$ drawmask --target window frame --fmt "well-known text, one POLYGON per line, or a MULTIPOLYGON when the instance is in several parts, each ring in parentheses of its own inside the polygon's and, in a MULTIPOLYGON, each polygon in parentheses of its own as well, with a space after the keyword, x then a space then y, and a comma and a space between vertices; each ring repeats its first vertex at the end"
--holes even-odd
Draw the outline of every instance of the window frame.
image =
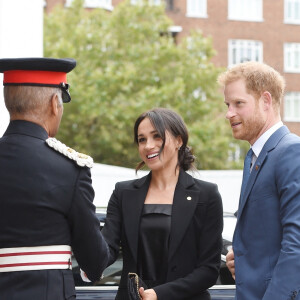
POLYGON ((284 121, 289 122, 300 122, 300 91, 295 91, 293 92, 287 92, 284 97, 284 115, 283 117, 284 121), (298 110, 298 114, 297 111, 297 109, 298 110))
POLYGON ((284 0, 284 22, 285 24, 289 24, 300 25, 300 0, 284 0), (298 10, 294 8, 297 4, 298 6, 298 10), (295 13, 299 14, 298 15, 298 17, 295 16, 295 13), (288 15, 291 14, 291 16, 288 15))
POLYGON ((261 41, 255 40, 234 39, 229 39, 228 42, 228 66, 230 67, 236 64, 246 61, 252 61, 263 62, 263 44, 261 41), (236 54, 242 50, 239 49, 243 49, 243 52, 247 52, 249 46, 250 46, 251 52, 251 57, 243 57, 246 59, 240 59, 240 55, 238 53, 237 55, 235 59, 234 60, 234 56, 233 52, 235 47, 236 54), (257 54, 258 55, 258 59, 253 59, 253 56, 257 56, 255 55, 257 54), (258 54, 254 52, 258 50, 258 54), (234 45, 233 43, 234 42, 238 45, 234 45), (253 55, 252 56, 253 51, 254 53, 253 55))
POLYGON ((161 0, 147 0, 149 1, 149 5, 158 6, 159 6, 163 3, 162 2, 161 0))
POLYGON ((242 21, 259 22, 263 22, 263 0, 228 0, 228 20, 242 21), (251 6, 253 6, 256 5, 257 7, 255 12, 255 6, 251 11, 251 6), (255 5, 254 1, 258 2, 255 5), (247 8, 243 9, 242 8, 242 7, 246 7, 247 8), (248 14, 251 13, 250 15, 248 14))
POLYGON ((206 18, 208 17, 207 12, 207 0, 186 0, 186 17, 195 18, 206 18), (196 11, 192 10, 192 7, 195 7, 196 5, 197 9, 196 11), (199 5, 197 7, 197 1, 198 1, 199 5), (200 3, 199 1, 200 1, 202 2, 200 3), (202 7, 202 12, 201 10, 202 7))
MULTIPOLYGON (((158 6, 162 4, 162 0, 148 0, 148 3, 149 5, 158 6)), ((142 4, 142 1, 144 0, 130 0, 130 4, 133 5, 137 5, 142 4)))
POLYGON ((300 43, 284 43, 284 50, 283 48, 284 54, 284 72, 289 73, 300 73, 300 43))
MULTIPOLYGON (((84 0, 84 7, 87 8, 103 8, 109 10, 113 10, 112 1, 113 0, 84 0), (95 3, 98 2, 97 4, 92 4, 95 3)), ((70 7, 73 1, 74 0, 66 0, 65 5, 66 7, 70 7)))

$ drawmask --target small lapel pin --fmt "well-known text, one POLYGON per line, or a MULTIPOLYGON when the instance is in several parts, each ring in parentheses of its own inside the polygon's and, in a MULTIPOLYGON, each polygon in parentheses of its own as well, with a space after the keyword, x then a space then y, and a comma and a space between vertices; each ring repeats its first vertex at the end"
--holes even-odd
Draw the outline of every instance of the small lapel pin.
POLYGON ((259 166, 257 164, 255 167, 256 172, 259 168, 259 166))
POLYGON ((192 197, 188 196, 187 199, 188 200, 192 200, 192 197))

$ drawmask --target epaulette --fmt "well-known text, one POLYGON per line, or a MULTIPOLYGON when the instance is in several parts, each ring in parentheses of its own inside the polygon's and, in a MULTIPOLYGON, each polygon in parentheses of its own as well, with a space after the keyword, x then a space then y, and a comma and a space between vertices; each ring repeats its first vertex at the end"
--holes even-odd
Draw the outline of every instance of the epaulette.
POLYGON ((83 167, 87 167, 92 168, 93 166, 93 161, 92 157, 89 156, 81 153, 76 152, 75 150, 67 146, 56 139, 54 138, 48 138, 46 141, 49 147, 50 147, 64 155, 73 160, 80 166, 83 167))

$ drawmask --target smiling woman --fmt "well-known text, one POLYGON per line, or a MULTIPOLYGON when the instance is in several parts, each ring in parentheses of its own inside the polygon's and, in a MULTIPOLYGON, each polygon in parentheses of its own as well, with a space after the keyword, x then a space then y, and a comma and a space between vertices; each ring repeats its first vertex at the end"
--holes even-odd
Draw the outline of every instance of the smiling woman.
POLYGON ((187 146, 188 138, 188 131, 181 117, 177 114, 170 110, 164 109, 155 109, 142 114, 137 120, 135 124, 134 131, 135 141, 139 147, 139 153, 143 161, 138 165, 137 170, 138 170, 146 163, 149 168, 153 171, 153 167, 149 166, 153 158, 160 161, 160 165, 166 170, 169 164, 173 165, 174 171, 177 167, 181 167, 185 171, 194 168, 193 163, 195 158, 192 154, 191 149, 187 146))
POLYGON ((120 283, 117 295, 118 299, 128 299, 127 280, 129 272, 136 273, 144 280, 149 289, 139 291, 144 300, 197 300, 211 299, 208 290, 216 281, 218 277, 222 245, 222 239, 221 235, 223 226, 222 201, 216 185, 196 179, 185 172, 193 168, 194 157, 188 145, 188 131, 181 117, 174 111, 162 108, 156 108, 141 114, 136 121, 134 128, 134 136, 142 162, 137 167, 137 172, 144 164, 150 169, 150 173, 146 176, 139 179, 117 183, 108 205, 105 224, 102 232, 109 246, 110 253, 109 264, 113 263, 118 257, 120 246, 122 247, 123 265, 120 283))
POLYGON ((152 124, 149 118, 145 118, 140 124, 138 128, 138 147, 140 156, 144 162, 152 171, 152 173, 163 172, 169 172, 169 168, 171 168, 175 171, 177 167, 178 162, 178 158, 177 153, 182 145, 181 136, 175 137, 173 136, 167 131, 165 135, 165 140, 163 140, 161 136, 152 124))

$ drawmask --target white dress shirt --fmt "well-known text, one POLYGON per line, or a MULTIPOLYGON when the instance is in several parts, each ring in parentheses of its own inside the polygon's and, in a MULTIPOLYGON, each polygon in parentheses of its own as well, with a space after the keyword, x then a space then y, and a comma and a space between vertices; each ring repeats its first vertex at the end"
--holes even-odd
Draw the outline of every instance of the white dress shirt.
POLYGON ((278 129, 283 126, 283 122, 281 121, 280 121, 274 125, 261 135, 257 140, 252 146, 252 151, 253 149, 254 154, 252 158, 251 166, 251 170, 252 172, 252 167, 255 163, 263 147, 272 134, 278 129))

